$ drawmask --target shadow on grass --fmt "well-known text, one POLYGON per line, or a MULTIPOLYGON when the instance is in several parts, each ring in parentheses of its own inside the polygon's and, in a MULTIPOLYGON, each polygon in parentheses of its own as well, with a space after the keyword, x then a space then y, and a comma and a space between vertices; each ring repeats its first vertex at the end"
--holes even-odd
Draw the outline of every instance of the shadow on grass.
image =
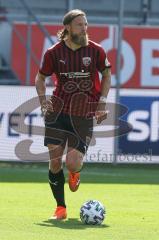
MULTIPOLYGON (((100 163, 96 164, 95 163, 91 164, 85 163, 83 168, 81 172, 81 181, 83 185, 83 183, 104 184, 159 184, 159 165, 129 164, 114 165, 110 164, 104 164, 100 163)), ((48 183, 48 163, 42 164, 33 164, 29 163, 29 164, 24 163, 16 164, 13 163, 9 164, 4 163, 0 163, 0 182, 19 183, 24 183, 22 182, 31 183, 48 183)), ((65 167, 65 172, 66 180, 67 182, 67 171, 65 167)))
POLYGON ((84 224, 77 218, 69 218, 66 220, 61 221, 55 220, 47 220, 43 221, 40 223, 34 223, 37 225, 44 227, 55 227, 65 229, 74 229, 79 230, 84 229, 82 230, 89 228, 108 228, 109 226, 105 224, 99 225, 88 225, 84 224))

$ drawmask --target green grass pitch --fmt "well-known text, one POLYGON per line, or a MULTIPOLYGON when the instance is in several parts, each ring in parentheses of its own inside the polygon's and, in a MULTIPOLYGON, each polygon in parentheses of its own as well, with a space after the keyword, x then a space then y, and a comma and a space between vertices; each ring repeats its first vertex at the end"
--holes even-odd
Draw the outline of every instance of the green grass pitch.
MULTIPOLYGON (((81 184, 79 190, 75 193, 70 192, 67 183, 65 184, 67 208, 68 208, 68 219, 62 222, 50 221, 48 219, 51 215, 55 207, 55 202, 53 201, 47 178, 47 164, 16 164, 10 165, 2 162, 0 165, 0 240, 9 240, 13 239, 20 240, 79 240, 159 240, 159 166, 129 165, 119 165, 113 166, 105 164, 86 164, 81 175, 81 184), (96 199, 100 201, 105 205, 107 214, 104 223, 100 226, 93 226, 83 225, 79 218, 79 211, 81 204, 90 199, 96 199)), ((67 179, 67 172, 65 172, 66 176, 67 179)))

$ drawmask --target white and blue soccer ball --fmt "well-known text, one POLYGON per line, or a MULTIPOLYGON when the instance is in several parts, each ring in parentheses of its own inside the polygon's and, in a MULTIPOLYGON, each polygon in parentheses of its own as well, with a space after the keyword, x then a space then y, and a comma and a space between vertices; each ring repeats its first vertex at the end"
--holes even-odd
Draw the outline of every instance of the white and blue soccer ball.
POLYGON ((103 204, 97 200, 89 200, 82 205, 80 209, 80 218, 82 222, 82 223, 86 224, 95 225, 100 225, 104 221, 106 212, 105 208, 103 204))

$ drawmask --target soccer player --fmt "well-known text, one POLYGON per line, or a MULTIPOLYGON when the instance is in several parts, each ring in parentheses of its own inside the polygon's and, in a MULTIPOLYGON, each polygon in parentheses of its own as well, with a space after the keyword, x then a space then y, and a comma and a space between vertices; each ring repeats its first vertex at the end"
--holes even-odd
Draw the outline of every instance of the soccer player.
POLYGON ((39 70, 36 77, 36 87, 42 111, 45 121, 45 134, 44 145, 48 147, 50 159, 49 164, 49 182, 52 192, 57 204, 57 208, 53 214, 52 219, 65 219, 67 215, 64 191, 64 187, 65 179, 62 166, 62 158, 64 154, 64 150, 66 150, 66 166, 69 172, 68 176, 69 188, 73 193, 78 189, 80 182, 80 172, 82 168, 84 154, 85 154, 89 145, 92 136, 93 120, 94 116, 99 125, 103 120, 107 118, 107 113, 105 109, 106 103, 106 99, 110 86, 110 81, 111 75, 110 68, 110 64, 102 47, 88 38, 87 31, 87 21, 86 14, 80 10, 76 9, 70 11, 64 16, 63 21, 64 28, 57 34, 59 42, 48 49, 44 55, 42 65, 39 70), (54 73, 56 76, 55 89, 51 98, 47 101, 45 91, 45 81, 46 77, 50 76, 54 73), (98 72, 101 72, 102 76, 101 82, 99 78, 98 72))

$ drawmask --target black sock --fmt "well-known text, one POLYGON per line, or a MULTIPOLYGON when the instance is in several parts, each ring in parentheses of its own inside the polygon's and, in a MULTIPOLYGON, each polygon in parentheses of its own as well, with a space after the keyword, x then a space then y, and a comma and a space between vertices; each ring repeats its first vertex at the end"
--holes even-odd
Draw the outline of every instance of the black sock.
POLYGON ((54 197, 57 203, 57 206, 62 206, 66 207, 65 203, 64 194, 64 187, 65 179, 64 175, 63 170, 61 170, 57 173, 55 174, 50 171, 52 170, 49 170, 49 183, 54 197))

